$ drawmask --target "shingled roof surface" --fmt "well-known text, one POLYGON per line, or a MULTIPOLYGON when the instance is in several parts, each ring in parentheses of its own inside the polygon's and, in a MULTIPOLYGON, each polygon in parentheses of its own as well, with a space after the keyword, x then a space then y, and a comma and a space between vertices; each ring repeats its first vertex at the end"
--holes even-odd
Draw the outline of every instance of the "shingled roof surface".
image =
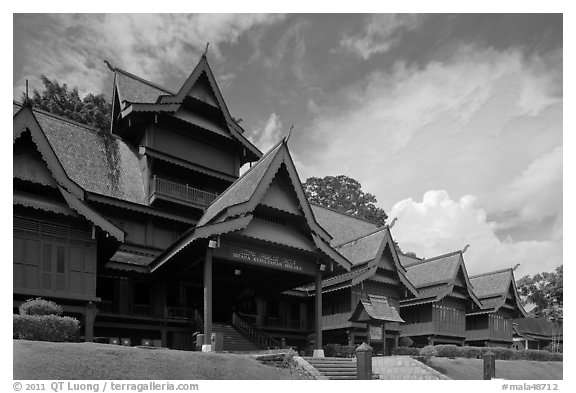
POLYGON ((386 234, 386 227, 383 227, 378 230, 367 235, 334 248, 354 265, 362 264, 362 263, 370 261, 374 259, 386 234))
POLYGON ((131 103, 155 103, 157 99, 160 95, 175 94, 152 83, 118 68, 116 68, 116 82, 120 101, 124 107, 125 104, 122 102, 127 101, 131 103))
POLYGON ((454 276, 460 260, 460 252, 442 257, 431 259, 423 260, 411 265, 404 265, 407 271, 406 276, 411 283, 416 287, 419 288, 442 282, 450 282, 454 276))
POLYGON ((36 118, 69 178, 87 191, 123 200, 141 204, 145 203, 144 185, 137 155, 121 139, 66 119, 38 110, 33 110, 36 118))
POLYGON ((331 245, 337 245, 349 240, 354 239, 371 232, 377 229, 377 226, 362 219, 311 203, 311 207, 317 222, 321 226, 331 235, 333 239, 331 245))
POLYGON ((527 334, 552 337, 553 336, 562 335, 563 331, 563 325, 561 324, 556 325, 552 322, 542 318, 519 318, 514 320, 517 325, 516 329, 519 333, 523 334, 527 334))
POLYGON ((368 294, 369 300, 362 299, 361 301, 363 306, 367 313, 372 319, 389 322, 398 322, 403 323, 404 321, 400 316, 397 310, 392 306, 388 302, 387 297, 374 295, 368 294))
POLYGON ((511 273, 510 269, 503 270, 470 277, 470 279, 475 295, 479 298, 501 295, 507 291, 509 287, 511 278, 511 273))
MULTIPOLYGON (((368 272, 371 268, 367 267, 365 268, 359 269, 344 273, 337 276, 332 277, 322 280, 322 288, 327 288, 335 286, 355 279, 368 272)), ((311 283, 294 289, 300 291, 305 291, 310 292, 315 290, 315 283, 311 283)))
POLYGON ((132 265, 141 266, 148 266, 154 257, 127 251, 120 250, 115 253, 110 259, 110 261, 132 265))
POLYGON ((279 143, 276 147, 273 148, 242 176, 238 179, 210 205, 198 223, 198 226, 205 225, 227 208, 235 205, 249 201, 265 173, 270 164, 281 147, 283 143, 279 143))

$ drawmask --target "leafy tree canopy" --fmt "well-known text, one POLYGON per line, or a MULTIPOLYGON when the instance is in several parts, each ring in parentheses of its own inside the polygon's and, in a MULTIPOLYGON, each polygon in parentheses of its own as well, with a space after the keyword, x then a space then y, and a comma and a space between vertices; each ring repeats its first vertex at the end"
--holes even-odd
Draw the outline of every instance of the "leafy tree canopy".
MULTIPOLYGON (((99 129, 102 130, 107 130, 110 125, 111 111, 111 104, 108 102, 103 94, 95 95, 90 93, 81 100, 76 87, 69 90, 67 84, 60 85, 58 81, 52 81, 42 74, 41 79, 44 85, 44 89, 41 93, 35 89, 33 95, 29 101, 35 107, 99 129)), ((26 98, 23 94, 22 101, 26 98)))
POLYGON ((323 178, 313 177, 307 179, 303 186, 309 201, 325 207, 330 208, 350 214, 354 215, 380 226, 384 225, 388 216, 384 210, 376 206, 377 199, 373 194, 363 192, 361 184, 357 180, 343 175, 337 176, 327 176, 323 178))
POLYGON ((518 291, 524 304, 534 303, 535 307, 531 312, 535 317, 542 317, 558 319, 563 319, 563 264, 555 269, 555 272, 545 272, 536 274, 532 277, 526 275, 517 281, 517 285, 518 291))

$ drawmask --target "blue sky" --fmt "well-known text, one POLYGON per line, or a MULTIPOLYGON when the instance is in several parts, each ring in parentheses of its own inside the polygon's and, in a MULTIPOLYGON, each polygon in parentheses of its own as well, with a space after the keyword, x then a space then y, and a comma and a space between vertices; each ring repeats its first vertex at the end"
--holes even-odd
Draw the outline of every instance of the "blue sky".
POLYGON ((562 263, 563 217, 562 195, 563 155, 563 58, 562 15, 547 14, 458 14, 296 14, 284 15, 168 14, 112 15, 28 14, 14 16, 13 97, 19 100, 25 79, 38 89, 41 74, 79 88, 80 92, 111 93, 112 76, 103 60, 176 91, 194 67, 209 41, 208 58, 232 115, 241 118, 248 137, 264 151, 295 126, 289 144, 303 182, 308 177, 344 174, 358 179, 392 217, 399 217, 392 232, 403 248, 426 258, 472 245, 464 256, 470 274, 521 264, 517 276, 550 270, 562 263))

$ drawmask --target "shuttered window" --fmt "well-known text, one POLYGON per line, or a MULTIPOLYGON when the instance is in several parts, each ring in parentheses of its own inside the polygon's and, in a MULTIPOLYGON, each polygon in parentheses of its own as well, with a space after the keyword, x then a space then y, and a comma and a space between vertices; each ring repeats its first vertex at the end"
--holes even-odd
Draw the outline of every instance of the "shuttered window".
POLYGON ((33 290, 33 293, 43 292, 47 295, 65 293, 85 295, 95 295, 96 273, 96 243, 91 238, 91 232, 86 228, 63 225, 58 223, 31 219, 27 217, 14 216, 13 223, 13 244, 14 248, 13 261, 13 285, 16 290, 33 290))

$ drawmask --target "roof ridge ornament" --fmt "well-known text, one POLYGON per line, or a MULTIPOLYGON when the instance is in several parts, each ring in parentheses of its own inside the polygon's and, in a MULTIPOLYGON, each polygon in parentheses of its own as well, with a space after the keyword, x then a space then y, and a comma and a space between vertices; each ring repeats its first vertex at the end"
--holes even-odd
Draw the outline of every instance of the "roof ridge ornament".
POLYGON ((522 264, 518 263, 512 268, 512 271, 514 271, 522 264))
POLYGON ((284 137, 284 142, 287 144, 291 135, 292 131, 294 127, 293 123, 290 128, 286 137, 284 137))
POLYGON ((470 246, 468 243, 461 251, 461 254, 464 254, 470 246))
POLYGON ((209 42, 207 42, 206 45, 205 50, 202 56, 205 57, 207 56, 207 54, 209 46, 209 42))
POLYGON ((116 69, 108 60, 104 59, 103 61, 112 72, 116 72, 116 69))
POLYGON ((25 96, 23 104, 23 107, 32 108, 32 102, 29 97, 29 82, 27 78, 25 81, 25 96))
POLYGON ((391 229, 395 224, 398 219, 398 217, 394 217, 392 221, 388 226, 389 229, 391 229))

